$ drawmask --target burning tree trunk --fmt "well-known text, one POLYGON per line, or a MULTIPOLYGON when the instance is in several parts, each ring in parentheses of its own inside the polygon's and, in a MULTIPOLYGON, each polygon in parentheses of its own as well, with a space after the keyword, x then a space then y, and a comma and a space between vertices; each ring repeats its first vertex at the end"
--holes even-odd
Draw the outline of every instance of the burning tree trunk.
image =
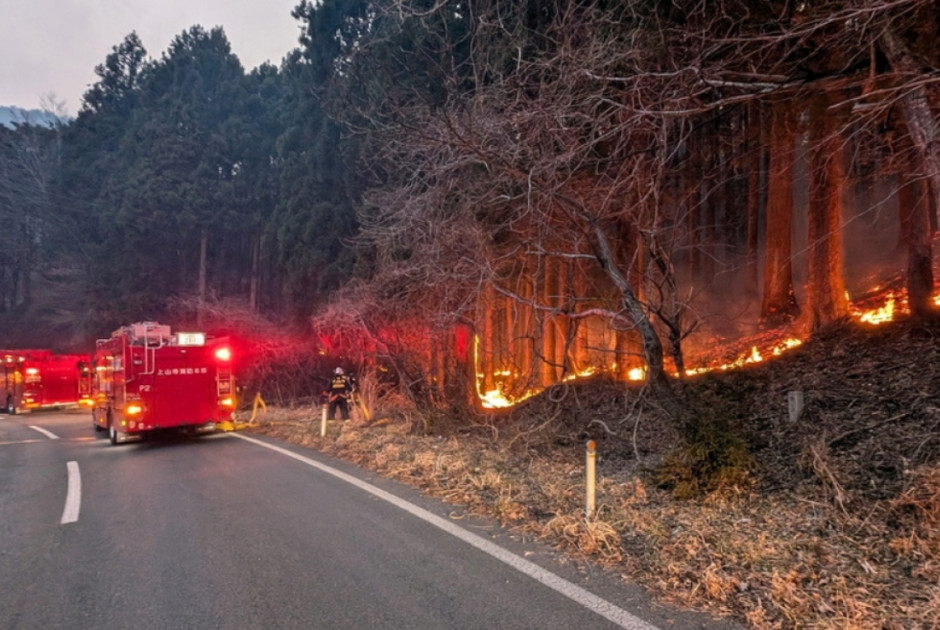
POLYGON ((526 389, 531 389, 534 379, 532 370, 533 362, 535 315, 531 306, 535 301, 535 295, 533 273, 530 260, 526 260, 521 266, 520 274, 517 282, 519 295, 522 299, 514 303, 513 307, 515 312, 513 344, 515 348, 514 353, 514 366, 518 380, 522 381, 520 386, 526 389))
POLYGON ((543 386, 547 387, 559 380, 563 363, 559 358, 558 348, 561 344, 559 340, 564 338, 561 334, 559 321, 561 317, 556 311, 560 307, 561 273, 561 265, 559 261, 549 256, 544 259, 542 289, 542 301, 550 310, 542 314, 541 340, 541 358, 542 372, 541 381, 543 386))
POLYGON ((841 217, 845 171, 841 137, 836 112, 828 106, 832 99, 823 96, 815 98, 810 110, 810 203, 808 211, 808 276, 806 302, 802 323, 807 332, 814 332, 826 325, 848 315, 848 302, 844 283, 841 217))
POLYGON ((475 367, 482 380, 480 384, 484 392, 493 391, 497 389, 495 381, 495 362, 494 354, 496 350, 496 339, 493 321, 494 304, 497 298, 494 291, 488 287, 484 292, 479 302, 480 313, 478 317, 477 328, 480 341, 476 359, 477 363, 475 367))
MULTIPOLYGON (((537 317, 539 341, 538 348, 539 385, 543 387, 547 387, 556 382, 557 378, 554 356, 555 340, 553 316, 549 310, 540 310, 537 317)), ((552 259, 544 254, 540 254, 539 272, 536 279, 540 303, 550 307, 555 306, 557 291, 554 287, 556 277, 552 271, 553 266, 552 259)))
POLYGON ((772 106, 770 141, 771 140, 768 189, 764 271, 764 287, 760 321, 769 326, 774 326, 788 322, 800 312, 794 294, 791 260, 791 242, 793 199, 794 122, 792 118, 792 103, 784 101, 775 101, 772 106))
POLYGON ((697 282, 702 269, 701 261, 703 256, 701 246, 701 236, 699 228, 701 222, 702 204, 701 183, 703 178, 700 160, 690 160, 684 183, 685 187, 684 196, 687 231, 689 235, 689 264, 693 280, 697 282))
POLYGON ((899 201, 901 213, 901 236, 907 250, 907 285, 909 306, 912 314, 919 317, 926 316, 932 312, 932 303, 933 283, 931 230, 928 214, 930 206, 927 183, 919 179, 902 186, 899 192, 899 201))
MULTIPOLYGON (((906 90, 901 99, 903 116, 920 163, 916 171, 924 175, 929 186, 909 185, 901 190, 902 200, 906 199, 909 204, 902 204, 902 212, 906 206, 910 214, 907 221, 903 223, 909 229, 905 231, 904 238, 908 247, 908 269, 907 278, 909 303, 912 314, 923 317, 934 310, 930 299, 933 291, 932 249, 931 244, 936 218, 929 215, 940 208, 940 127, 930 107, 926 86, 921 82, 906 90), (921 191, 911 190, 913 186, 921 191)), ((900 73, 919 77, 921 71, 908 49, 892 30, 887 29, 882 36, 881 44, 893 68, 900 73)))
POLYGON ((467 391, 474 389, 466 387, 468 383, 474 383, 476 376, 472 358, 472 333, 469 324, 458 323, 449 329, 432 332, 430 347, 430 377, 429 388, 437 405, 449 404, 456 407, 455 402, 463 401, 465 406, 472 407, 475 392, 467 391))
POLYGON ((763 171, 765 165, 762 133, 764 116, 762 115, 763 109, 759 103, 751 103, 748 107, 748 115, 747 152, 752 165, 747 176, 747 216, 745 261, 746 271, 747 293, 756 295, 758 288, 758 274, 757 257, 759 245, 759 218, 762 199, 763 171))
MULTIPOLYGON (((919 82, 906 90, 901 100, 903 114, 914 145, 922 161, 921 171, 930 183, 934 209, 940 209, 940 127, 934 114, 931 110, 927 92, 926 82, 919 82)), ((923 72, 903 43, 892 30, 886 29, 881 39, 882 46, 893 68, 898 72, 914 77, 922 76, 923 72)))
POLYGON ((716 266, 715 262, 716 236, 716 198, 723 176, 720 170, 722 165, 719 140, 720 130, 717 122, 713 121, 701 130, 702 140, 700 147, 701 153, 697 158, 704 170, 704 175, 697 184, 700 188, 697 212, 698 220, 695 229, 699 236, 698 243, 701 252, 696 271, 697 283, 702 286, 711 287, 715 279, 716 266))

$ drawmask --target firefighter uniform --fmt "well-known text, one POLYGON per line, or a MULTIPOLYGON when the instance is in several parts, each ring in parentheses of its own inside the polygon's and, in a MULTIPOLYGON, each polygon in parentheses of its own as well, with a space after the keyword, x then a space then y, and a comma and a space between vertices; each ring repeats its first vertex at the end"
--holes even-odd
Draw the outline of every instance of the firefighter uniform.
POLYGON ((348 399, 353 387, 352 379, 343 372, 342 368, 337 368, 331 379, 327 393, 328 399, 328 418, 333 420, 337 409, 340 411, 342 420, 349 420, 349 410, 348 399))

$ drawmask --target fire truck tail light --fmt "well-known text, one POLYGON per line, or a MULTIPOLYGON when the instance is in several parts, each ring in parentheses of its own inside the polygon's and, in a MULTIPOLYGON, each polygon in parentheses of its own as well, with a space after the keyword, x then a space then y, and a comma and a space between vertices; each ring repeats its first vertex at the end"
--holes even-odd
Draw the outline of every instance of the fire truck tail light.
POLYGON ((231 349, 227 347, 221 347, 215 350, 215 355, 216 359, 220 361, 227 362, 231 360, 232 356, 231 349))
POLYGON ((127 415, 133 416, 138 415, 142 413, 143 409, 142 405, 138 404, 128 404, 125 410, 127 415))
POLYGON ((25 370, 26 374, 31 375, 35 375, 39 374, 39 369, 34 367, 30 367, 25 370))
POLYGON ((219 405, 222 407, 234 407, 234 399, 230 397, 227 397, 219 399, 219 405))

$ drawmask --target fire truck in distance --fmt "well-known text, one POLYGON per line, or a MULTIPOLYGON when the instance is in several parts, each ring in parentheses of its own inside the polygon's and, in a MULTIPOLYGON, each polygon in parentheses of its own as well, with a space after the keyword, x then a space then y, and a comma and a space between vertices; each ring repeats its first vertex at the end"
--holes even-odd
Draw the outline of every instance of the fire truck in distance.
POLYGON ((203 332, 172 332, 169 326, 153 322, 140 322, 123 327, 113 332, 110 338, 97 341, 93 362, 92 394, 94 427, 99 431, 108 431, 110 442, 115 445, 128 436, 144 436, 152 432, 165 429, 177 429, 193 433, 203 429, 214 429, 218 423, 231 420, 235 405, 235 390, 231 346, 227 338, 210 338, 203 332))
POLYGON ((56 354, 47 349, 20 349, 16 350, 0 350, 0 407, 7 413, 13 414, 20 410, 30 410, 86 404, 90 405, 90 356, 78 354, 56 354))

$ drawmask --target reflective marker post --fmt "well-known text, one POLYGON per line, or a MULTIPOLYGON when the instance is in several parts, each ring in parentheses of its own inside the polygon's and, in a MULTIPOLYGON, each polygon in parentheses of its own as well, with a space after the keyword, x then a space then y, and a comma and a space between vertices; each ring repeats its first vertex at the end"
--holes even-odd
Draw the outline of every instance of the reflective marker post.
POLYGON ((790 422, 796 422, 799 418, 803 410, 804 402, 804 393, 801 391, 788 391, 788 410, 790 422))
POLYGON ((323 403, 322 407, 321 422, 320 435, 321 437, 325 436, 326 432, 327 424, 327 419, 328 405, 323 403))
POLYGON ((591 440, 587 442, 586 451, 586 514, 587 518, 591 518, 594 514, 595 508, 595 491, 596 469, 596 457, 595 442, 591 440))

